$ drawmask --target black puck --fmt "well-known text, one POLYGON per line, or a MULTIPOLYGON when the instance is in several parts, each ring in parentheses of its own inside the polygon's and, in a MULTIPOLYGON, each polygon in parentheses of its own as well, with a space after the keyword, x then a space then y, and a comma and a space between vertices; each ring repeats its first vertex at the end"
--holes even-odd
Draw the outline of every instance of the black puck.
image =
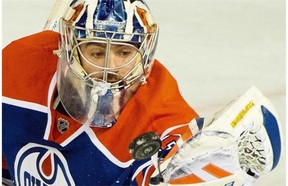
POLYGON ((142 160, 148 158, 149 158, 157 152, 161 147, 161 141, 158 135, 154 132, 148 132, 139 136, 132 141, 129 146, 129 152, 134 159, 137 160, 142 160))

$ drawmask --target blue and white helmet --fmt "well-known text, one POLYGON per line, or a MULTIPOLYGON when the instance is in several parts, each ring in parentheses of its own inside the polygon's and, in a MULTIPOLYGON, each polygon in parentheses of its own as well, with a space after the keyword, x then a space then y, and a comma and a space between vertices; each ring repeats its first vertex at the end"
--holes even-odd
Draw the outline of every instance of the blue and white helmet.
POLYGON ((74 0, 68 9, 60 22, 61 46, 62 55, 59 61, 58 70, 58 91, 63 105, 69 115, 81 123, 99 127, 110 127, 116 122, 117 118, 130 98, 149 75, 152 65, 158 37, 158 26, 154 21, 149 9, 144 0, 74 0), (115 60, 112 52, 121 47, 121 54, 126 56, 128 51, 129 56, 125 61, 115 60), (93 63, 94 57, 98 59, 101 55, 101 62, 93 63), (101 48, 101 53, 94 48, 101 48), (89 55, 86 55, 88 50, 89 55))

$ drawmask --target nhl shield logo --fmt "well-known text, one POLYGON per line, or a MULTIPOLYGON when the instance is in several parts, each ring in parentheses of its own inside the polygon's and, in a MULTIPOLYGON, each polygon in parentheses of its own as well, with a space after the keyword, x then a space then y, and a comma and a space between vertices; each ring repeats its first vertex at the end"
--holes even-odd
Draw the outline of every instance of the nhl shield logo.
POLYGON ((62 134, 67 131, 67 130, 69 127, 69 122, 66 120, 62 118, 59 118, 58 121, 57 125, 58 131, 62 134))

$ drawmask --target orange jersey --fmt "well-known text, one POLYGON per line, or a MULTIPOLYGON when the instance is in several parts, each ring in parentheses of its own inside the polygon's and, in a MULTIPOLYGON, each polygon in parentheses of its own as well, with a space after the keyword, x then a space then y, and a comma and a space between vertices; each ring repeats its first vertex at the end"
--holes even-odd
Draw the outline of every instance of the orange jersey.
POLYGON ((49 183, 67 183, 79 185, 103 184, 110 185, 115 183, 119 184, 140 185, 144 181, 146 185, 153 170, 152 162, 150 160, 140 161, 133 160, 128 150, 129 144, 138 136, 146 132, 154 131, 163 138, 162 150, 170 150, 172 145, 187 129, 187 124, 198 115, 185 101, 180 94, 176 81, 161 63, 156 60, 146 84, 141 86, 127 104, 113 127, 109 128, 91 128, 78 123, 71 118, 57 111, 52 108, 56 90, 56 71, 58 58, 52 51, 58 49, 58 34, 51 31, 44 31, 15 41, 3 49, 3 152, 11 178, 18 183, 26 179, 31 180, 38 180, 42 183, 49 182, 42 177, 56 175, 49 183), (70 123, 66 132, 62 134, 58 130, 59 121, 70 123), (55 159, 59 159, 58 163, 62 172, 54 170, 55 159), (36 168, 41 162, 41 170, 33 168, 34 163, 36 168), (30 162, 31 166, 27 168, 26 160, 30 162), (42 157, 35 158, 35 154, 42 157), (44 160, 39 163, 39 158, 44 160))

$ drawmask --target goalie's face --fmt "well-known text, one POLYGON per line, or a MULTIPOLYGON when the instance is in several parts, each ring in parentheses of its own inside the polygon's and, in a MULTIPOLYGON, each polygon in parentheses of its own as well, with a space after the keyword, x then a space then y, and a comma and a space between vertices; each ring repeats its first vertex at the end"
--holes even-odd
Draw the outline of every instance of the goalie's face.
POLYGON ((137 46, 127 43, 104 43, 95 41, 93 42, 86 42, 80 43, 78 48, 79 58, 81 64, 83 68, 90 77, 96 80, 100 80, 104 82, 112 83, 118 83, 130 77, 139 75, 143 73, 141 61, 142 58, 137 46))
POLYGON ((70 46, 63 42, 63 51, 70 48, 59 60, 58 69, 58 79, 57 86, 62 105, 66 110, 69 115, 80 123, 89 125, 93 127, 111 127, 116 121, 120 113, 128 101, 142 84, 142 80, 145 76, 142 53, 141 48, 141 44, 134 42, 116 41, 112 41, 108 39, 96 38, 87 38, 85 39, 74 39, 70 46))
POLYGON ((149 9, 144 1, 121 1, 117 0, 101 1, 82 1, 74 0, 60 21, 60 41, 62 54, 58 64, 58 72, 57 87, 61 102, 68 114, 80 123, 85 124, 95 127, 111 127, 114 123, 130 98, 134 95, 138 88, 145 82, 151 71, 158 37, 158 27, 151 14, 149 9))

